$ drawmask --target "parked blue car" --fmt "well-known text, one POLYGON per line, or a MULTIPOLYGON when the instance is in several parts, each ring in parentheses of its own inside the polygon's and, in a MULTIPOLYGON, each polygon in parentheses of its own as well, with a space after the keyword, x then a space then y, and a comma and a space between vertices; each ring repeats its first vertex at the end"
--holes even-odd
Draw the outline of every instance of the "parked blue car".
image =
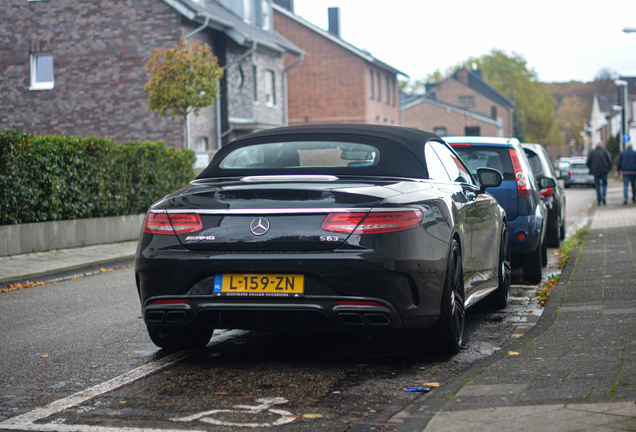
POLYGON ((539 185, 533 174, 531 166, 521 145, 517 139, 492 137, 445 137, 446 142, 451 145, 463 160, 473 175, 476 175, 478 168, 487 167, 496 169, 503 174, 503 181, 500 187, 487 189, 489 193, 496 199, 505 211, 510 240, 511 260, 512 267, 523 267, 523 280, 532 283, 540 283, 542 276, 542 267, 547 266, 547 244, 546 240, 547 224, 547 209, 541 198, 540 189, 556 186, 552 178, 542 178, 539 185))

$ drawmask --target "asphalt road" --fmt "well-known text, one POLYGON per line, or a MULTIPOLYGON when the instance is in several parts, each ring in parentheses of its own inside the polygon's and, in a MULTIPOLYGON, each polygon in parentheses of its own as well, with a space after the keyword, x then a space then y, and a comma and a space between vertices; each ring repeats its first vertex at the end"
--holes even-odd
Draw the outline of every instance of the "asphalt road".
MULTIPOLYGON (((411 335, 383 334, 338 336, 333 334, 308 335, 218 331, 205 351, 176 353, 157 349, 147 336, 141 319, 132 268, 128 268, 60 283, 0 294, 0 429, 6 428, 8 420, 16 420, 17 430, 26 424, 17 420, 27 416, 45 430, 97 431, 102 426, 164 430, 236 430, 239 424, 265 430, 264 426, 274 424, 277 430, 356 431, 376 429, 392 430, 421 393, 404 391, 405 387, 423 387, 426 382, 444 382, 503 345, 511 336, 522 317, 535 286, 515 284, 511 304, 504 311, 493 311, 480 306, 470 309, 467 318, 467 344, 459 355, 441 356, 424 338, 415 343, 411 335), (58 409, 36 410, 55 401, 58 409)), ((568 193, 568 227, 573 230, 587 215, 593 190, 571 189, 568 193)))

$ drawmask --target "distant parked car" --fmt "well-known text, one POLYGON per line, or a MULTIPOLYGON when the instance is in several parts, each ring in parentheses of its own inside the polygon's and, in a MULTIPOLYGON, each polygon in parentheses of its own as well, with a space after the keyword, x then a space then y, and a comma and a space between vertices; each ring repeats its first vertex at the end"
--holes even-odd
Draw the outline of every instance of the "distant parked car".
POLYGON ((571 177, 567 169, 563 170, 557 175, 544 147, 539 144, 527 144, 522 144, 529 161, 535 178, 539 181, 543 178, 548 177, 554 179, 556 186, 543 189, 539 191, 548 211, 548 216, 546 240, 548 247, 552 247, 556 248, 560 247, 560 241, 565 239, 566 201, 565 190, 558 180, 567 180, 571 177))
POLYGON ((472 174, 476 174, 478 169, 484 167, 493 168, 503 174, 502 186, 488 189, 489 193, 494 196, 506 212, 508 228, 510 235, 511 260, 513 267, 523 267, 523 279, 532 283, 540 283, 542 276, 542 269, 547 263, 547 244, 545 240, 547 229, 547 208, 541 198, 540 189, 557 186, 555 180, 547 176, 540 180, 541 186, 537 184, 525 152, 517 139, 490 137, 443 137, 452 146, 466 164, 472 174))
POLYGON ((570 175, 569 179, 565 181, 564 186, 566 188, 573 186, 577 186, 594 187, 594 176, 590 172, 585 159, 578 159, 570 163, 567 169, 570 175))
POLYGON ((560 157, 556 162, 556 168, 559 170, 565 170, 569 166, 571 159, 572 158, 566 157, 560 157))

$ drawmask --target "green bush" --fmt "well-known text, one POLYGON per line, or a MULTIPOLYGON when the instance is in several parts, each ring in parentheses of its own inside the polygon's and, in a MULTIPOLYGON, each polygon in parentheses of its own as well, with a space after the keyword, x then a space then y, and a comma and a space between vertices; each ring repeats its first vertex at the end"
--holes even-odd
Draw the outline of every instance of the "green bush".
POLYGON ((21 133, 16 126, 0 132, 0 225, 134 214, 145 212, 153 202, 187 184, 195 176, 192 167, 195 156, 191 150, 166 147, 160 142, 130 142, 119 145, 114 141, 97 137, 84 138, 72 136, 33 136, 21 133))

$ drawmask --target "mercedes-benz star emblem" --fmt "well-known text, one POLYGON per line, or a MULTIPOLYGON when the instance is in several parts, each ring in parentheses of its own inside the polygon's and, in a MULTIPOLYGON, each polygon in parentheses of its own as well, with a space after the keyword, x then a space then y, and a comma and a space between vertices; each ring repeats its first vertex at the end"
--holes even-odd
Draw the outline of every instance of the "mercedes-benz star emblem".
POLYGON ((259 236, 266 234, 269 230, 270 226, 270 223, 268 219, 263 217, 260 217, 253 220, 250 224, 250 230, 254 235, 259 236))

